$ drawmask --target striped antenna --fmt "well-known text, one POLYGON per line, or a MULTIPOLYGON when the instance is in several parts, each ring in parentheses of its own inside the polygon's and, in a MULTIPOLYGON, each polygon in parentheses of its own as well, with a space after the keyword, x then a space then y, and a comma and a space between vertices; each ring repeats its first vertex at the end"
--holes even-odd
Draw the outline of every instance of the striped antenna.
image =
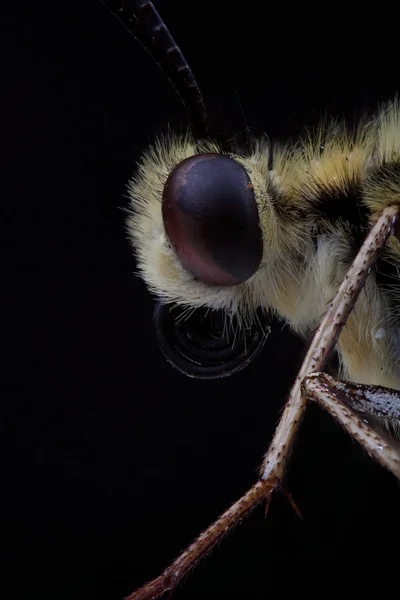
POLYGON ((206 111, 201 92, 196 80, 186 60, 151 1, 145 0, 100 0, 109 9, 149 53, 169 80, 180 97, 182 102, 187 110, 194 135, 198 138, 207 137, 206 111))

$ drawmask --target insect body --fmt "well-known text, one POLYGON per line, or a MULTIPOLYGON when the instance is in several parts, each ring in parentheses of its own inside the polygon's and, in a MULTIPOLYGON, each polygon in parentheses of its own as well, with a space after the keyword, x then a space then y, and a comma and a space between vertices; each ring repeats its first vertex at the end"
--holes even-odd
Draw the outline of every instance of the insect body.
POLYGON ((166 40, 164 58, 176 65, 174 81, 185 102, 194 125, 185 136, 172 135, 161 137, 145 152, 129 187, 128 231, 136 253, 139 270, 149 289, 167 306, 171 304, 182 308, 181 321, 192 323, 183 334, 173 314, 158 307, 155 321, 165 356, 183 372, 196 377, 222 377, 243 367, 263 344, 250 333, 250 346, 232 356, 221 343, 229 328, 229 321, 236 322, 245 335, 270 314, 279 316, 304 337, 317 329, 261 468, 259 480, 158 577, 130 596, 132 600, 156 598, 175 587, 180 580, 252 507, 282 486, 291 447, 306 407, 306 396, 324 406, 374 458, 400 479, 400 454, 397 447, 366 423, 365 412, 397 426, 400 413, 400 329, 400 256, 399 229, 395 226, 400 200, 400 103, 395 99, 380 109, 372 120, 360 122, 353 131, 338 122, 323 122, 316 131, 285 145, 257 139, 242 150, 208 138, 201 95, 189 68, 151 3, 142 0, 132 3, 135 17, 126 19, 129 24, 145 20, 152 49, 161 39, 166 40), (337 340, 341 378, 355 382, 355 386, 318 373, 337 340), (202 338, 206 322, 210 328, 202 338))
MULTIPOLYGON (((163 67, 183 99, 189 113, 192 125, 187 134, 160 137, 144 154, 137 171, 129 186, 129 214, 127 226, 137 256, 139 271, 150 289, 162 302, 180 306, 188 316, 195 309, 218 311, 235 320, 246 331, 271 313, 279 315, 299 334, 306 335, 316 328, 372 224, 385 207, 399 203, 400 181, 400 104, 396 99, 380 109, 374 117, 351 130, 339 122, 323 122, 314 132, 285 145, 254 139, 243 150, 210 138, 202 96, 189 66, 151 3, 138 0, 119 4, 119 16, 163 67)), ((338 347, 342 377, 361 383, 400 388, 400 251, 398 239, 392 236, 370 276, 339 340, 338 347)), ((217 372, 207 362, 203 347, 194 353, 192 363, 181 368, 185 373, 198 376, 219 376, 236 370, 237 363, 228 366, 226 352, 217 372), (204 362, 203 372, 193 366, 204 362)), ((161 332, 164 352, 175 364, 194 349, 193 335, 186 335, 179 360, 176 351, 181 336, 164 335, 163 324, 168 319, 164 316, 156 321, 161 332)), ((216 338, 215 319, 207 338, 216 338)), ((229 326, 225 321, 218 331, 224 337, 229 326)), ((246 349, 241 356, 245 364, 246 349)))
MULTIPOLYGON (((164 300, 186 307, 220 310, 246 324, 255 322, 258 309, 277 314, 288 322, 295 331, 305 336, 318 325, 329 301, 335 294, 372 223, 384 207, 400 201, 400 105, 395 101, 383 109, 371 123, 361 123, 353 133, 337 123, 322 124, 316 133, 292 144, 282 146, 257 141, 245 152, 227 152, 215 142, 194 140, 191 136, 162 138, 146 152, 136 175, 129 186, 131 214, 128 220, 129 231, 136 250, 140 272, 151 290, 164 300)), ((396 236, 391 236, 387 247, 373 269, 340 337, 338 345, 342 376, 356 382, 400 389, 400 249, 396 236)))

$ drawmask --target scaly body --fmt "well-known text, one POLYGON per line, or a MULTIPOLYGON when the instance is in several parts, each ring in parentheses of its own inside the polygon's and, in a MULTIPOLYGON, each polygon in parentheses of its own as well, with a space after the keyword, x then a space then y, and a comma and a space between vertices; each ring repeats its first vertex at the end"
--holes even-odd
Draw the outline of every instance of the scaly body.
MULTIPOLYGON (((131 213, 128 219, 128 229, 137 253, 140 272, 151 289, 161 298, 182 305, 221 309, 248 322, 254 318, 257 307, 271 311, 285 319, 295 331, 304 335, 317 326, 328 302, 334 295, 372 222, 384 207, 400 202, 400 106, 396 101, 385 107, 370 123, 361 123, 355 131, 349 133, 344 126, 336 123, 322 124, 315 133, 295 143, 284 146, 255 142, 249 153, 227 153, 245 168, 254 187, 263 239, 263 257, 257 272, 247 281, 231 287, 213 285, 200 280, 182 266, 165 233, 161 209, 162 189, 171 170, 184 159, 196 154, 225 152, 214 142, 195 142, 190 136, 162 138, 147 151, 129 188, 131 213)), ((349 318, 338 344, 342 377, 361 383, 374 384, 400 389, 400 251, 398 240, 392 235, 389 245, 368 278, 365 288, 349 318)))

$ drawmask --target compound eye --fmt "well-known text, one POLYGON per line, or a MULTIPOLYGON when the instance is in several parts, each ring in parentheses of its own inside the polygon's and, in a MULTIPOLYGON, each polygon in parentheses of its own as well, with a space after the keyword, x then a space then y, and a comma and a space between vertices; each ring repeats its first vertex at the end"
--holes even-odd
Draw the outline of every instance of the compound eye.
POLYGON ((263 250, 262 234, 253 186, 245 169, 235 160, 226 156, 210 153, 192 156, 178 164, 170 174, 164 187, 162 202, 162 214, 166 233, 175 251, 183 266, 204 282, 224 286, 236 285, 250 278, 257 270, 261 262, 263 250))

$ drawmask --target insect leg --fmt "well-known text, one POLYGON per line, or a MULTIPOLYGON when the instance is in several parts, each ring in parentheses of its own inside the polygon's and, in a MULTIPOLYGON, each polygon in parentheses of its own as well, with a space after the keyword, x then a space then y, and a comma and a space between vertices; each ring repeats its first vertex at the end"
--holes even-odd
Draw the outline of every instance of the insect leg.
POLYGON ((270 446, 260 469, 261 479, 268 480, 273 476, 277 481, 282 481, 293 443, 306 407, 306 396, 302 391, 302 383, 309 373, 313 373, 323 368, 326 361, 334 347, 364 284, 381 248, 394 230, 398 209, 394 207, 388 207, 381 215, 370 231, 340 286, 336 295, 329 305, 312 341, 295 382, 292 388, 284 411, 270 446))
MULTIPOLYGON (((397 208, 389 207, 380 216, 368 235, 360 251, 333 301, 332 301, 311 345, 291 392, 280 422, 260 470, 261 478, 253 486, 190 545, 162 574, 128 596, 125 600, 154 600, 166 592, 175 588, 177 584, 197 563, 204 556, 226 535, 228 531, 256 506, 261 501, 268 498, 275 489, 279 488, 290 456, 290 449, 300 425, 306 404, 306 399, 301 393, 301 383, 308 373, 321 368, 330 352, 333 348, 351 310, 380 249, 386 242, 387 238, 391 233, 396 220, 397 208)), ((354 417, 359 418, 358 429, 370 435, 370 444, 375 450, 370 453, 379 460, 383 454, 381 464, 391 470, 400 480, 400 455, 390 448, 386 441, 377 434, 358 417, 354 417), (380 443, 389 448, 386 454, 379 447, 380 443)), ((349 414, 352 409, 344 408, 349 414)), ((363 444, 367 449, 369 445, 363 444)))
POLYGON ((396 443, 372 428, 355 410, 382 418, 386 409, 386 419, 391 416, 399 418, 400 406, 400 396, 399 392, 378 386, 368 386, 339 381, 323 373, 312 373, 303 380, 302 387, 303 392, 308 399, 315 401, 328 411, 365 450, 383 466, 393 473, 400 480, 400 449, 396 443), (389 402, 388 406, 383 408, 384 398, 389 402), (375 390, 378 395, 371 401, 375 390))
POLYGON ((319 376, 320 382, 329 386, 331 390, 336 396, 338 400, 343 402, 355 410, 361 413, 365 413, 373 417, 390 421, 393 425, 400 424, 400 391, 376 385, 369 385, 354 383, 334 378, 322 372, 319 376))

